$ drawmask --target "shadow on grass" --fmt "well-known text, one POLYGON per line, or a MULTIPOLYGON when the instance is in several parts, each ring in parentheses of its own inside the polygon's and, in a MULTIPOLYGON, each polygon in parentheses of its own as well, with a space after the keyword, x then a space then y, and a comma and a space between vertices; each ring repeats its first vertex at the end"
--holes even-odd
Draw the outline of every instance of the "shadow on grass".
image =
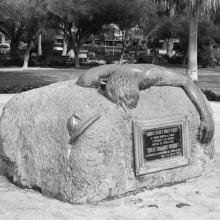
POLYGON ((34 83, 32 84, 20 85, 20 84, 9 86, 0 87, 0 93, 5 94, 11 94, 24 92, 29 90, 42 87, 51 84, 49 83, 34 83))
POLYGON ((210 90, 203 90, 201 91, 205 94, 206 98, 210 101, 213 101, 220 102, 220 94, 218 94, 210 90))

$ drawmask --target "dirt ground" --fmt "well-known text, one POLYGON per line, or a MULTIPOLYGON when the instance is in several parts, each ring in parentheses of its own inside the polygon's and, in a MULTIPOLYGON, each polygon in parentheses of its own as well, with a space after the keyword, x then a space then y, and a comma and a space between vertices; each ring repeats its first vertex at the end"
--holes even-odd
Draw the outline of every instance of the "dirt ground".
MULTIPOLYGON (((99 204, 85 205, 73 205, 61 202, 57 200, 47 198, 36 192, 23 190, 13 185, 4 177, 0 175, 0 219, 25 220, 33 219, 46 220, 73 220, 126 220, 180 220, 209 220, 213 219, 218 220, 220 217, 220 169, 217 169, 215 172, 196 179, 193 179, 181 184, 143 192, 136 195, 133 195, 117 200, 110 201, 99 204)), ((220 157, 218 153, 217 160, 220 161, 220 157)))

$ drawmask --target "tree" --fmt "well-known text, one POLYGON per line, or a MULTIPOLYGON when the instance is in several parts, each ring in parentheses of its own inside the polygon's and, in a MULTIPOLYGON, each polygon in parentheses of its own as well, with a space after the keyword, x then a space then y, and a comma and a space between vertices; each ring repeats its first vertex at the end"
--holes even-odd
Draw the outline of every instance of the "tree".
POLYGON ((220 43, 220 31, 219 27, 215 24, 214 24, 213 20, 209 19, 211 20, 201 21, 199 22, 198 31, 198 63, 202 65, 203 67, 207 67, 209 66, 214 67, 214 65, 217 60, 216 60, 214 47, 220 43))
POLYGON ((106 16, 102 12, 101 5, 100 1, 96 0, 56 0, 52 1, 49 1, 48 6, 48 12, 49 10, 48 16, 49 22, 50 20, 51 27, 56 28, 63 32, 65 38, 66 36, 70 47, 74 50, 75 56, 75 66, 79 68, 79 52, 83 41, 89 38, 90 35, 97 32, 105 21, 106 16))
POLYGON ((214 9, 216 9, 218 4, 219 4, 219 0, 199 0, 195 1, 191 0, 187 0, 188 8, 189 6, 190 17, 189 36, 189 40, 188 59, 188 74, 192 79, 197 81, 198 80, 198 76, 197 69, 198 71, 197 56, 198 52, 197 51, 197 45, 198 29, 199 17, 202 15, 208 14, 214 9))
POLYGON ((13 59, 18 59, 18 48, 21 37, 24 31, 24 24, 23 17, 21 16, 24 12, 25 8, 24 5, 25 5, 23 1, 21 0, 16 1, 10 0, 4 0, 0 2, 0 31, 2 32, 11 39, 10 47, 11 55, 13 59))
POLYGON ((23 38, 27 45, 25 53, 24 58, 23 68, 27 68, 31 50, 34 46, 34 41, 37 41, 41 33, 41 27, 45 18, 45 13, 43 10, 46 6, 46 1, 44 0, 26 0, 26 9, 24 15, 23 15, 25 27, 24 25, 24 31, 23 38))
MULTIPOLYGON (((176 10, 174 17, 166 16, 158 18, 158 26, 157 30, 155 34, 157 38, 165 40, 171 38, 177 38, 180 40, 179 47, 184 56, 184 61, 186 60, 188 51, 189 33, 189 26, 190 14, 186 11, 180 10, 182 11, 176 10)), ((220 30, 216 24, 215 25, 216 20, 216 16, 204 19, 199 22, 198 27, 197 45, 198 51, 198 63, 204 66, 213 60, 214 60, 213 45, 219 42, 219 36, 220 30)))
POLYGON ((105 22, 109 24, 115 24, 120 29, 121 33, 122 46, 122 50, 120 58, 120 64, 122 60, 124 55, 124 52, 126 48, 129 44, 129 42, 132 38, 133 33, 132 28, 133 28, 138 25, 141 18, 140 15, 141 8, 145 5, 143 0, 119 0, 121 1, 113 0, 106 0, 103 8, 107 16, 107 20, 105 22))
POLYGON ((38 49, 37 54, 38 56, 42 56, 42 35, 41 30, 38 37, 38 49))
POLYGON ((189 27, 189 34, 188 55, 188 70, 187 72, 190 77, 194 80, 198 80, 198 74, 197 53, 197 43, 198 29, 198 25, 199 19, 201 16, 208 15, 213 11, 216 9, 220 2, 219 0, 181 0, 183 1, 177 0, 162 0, 158 2, 165 2, 168 6, 174 3, 178 6, 182 6, 183 5, 187 7, 190 16, 189 27))
POLYGON ((63 45, 62 56, 66 56, 67 54, 68 44, 68 40, 66 35, 64 35, 63 38, 63 45))
POLYGON ((138 27, 143 30, 144 35, 147 36, 152 35, 152 33, 156 31, 158 26, 158 18, 159 18, 158 14, 159 8, 158 6, 154 0, 149 0, 146 5, 146 1, 144 0, 139 0, 139 4, 140 3, 142 7, 140 8, 139 13, 140 18, 139 20, 138 27))
POLYGON ((189 24, 189 14, 185 8, 185 5, 181 4, 180 3, 177 7, 176 4, 170 3, 171 5, 169 6, 162 4, 157 7, 157 9, 154 21, 154 27, 151 31, 150 29, 148 35, 153 39, 158 39, 166 41, 167 45, 167 54, 172 54, 170 53, 173 49, 173 39, 179 39, 180 41, 178 44, 178 48, 179 48, 184 59, 183 60, 183 64, 185 64, 187 56, 188 50, 188 46, 189 24))
POLYGON ((170 40, 168 39, 172 39, 176 38, 180 40, 179 45, 180 50, 183 55, 183 63, 184 65, 186 60, 188 49, 188 45, 189 25, 189 21, 187 17, 183 16, 177 16, 179 15, 172 17, 164 17, 159 20, 161 20, 158 26, 157 31, 153 34, 155 35, 160 39, 166 40, 168 45, 167 51, 169 55, 169 50, 173 50, 172 46, 173 42, 170 40))
POLYGON ((0 30, 4 33, 11 38, 11 54, 14 58, 18 59, 18 49, 19 43, 21 39, 27 43, 26 51, 24 57, 24 61, 23 68, 28 68, 28 62, 30 54, 30 51, 33 47, 35 38, 38 37, 41 24, 43 20, 44 14, 43 7, 44 9, 46 4, 45 0, 3 0, 0 4, 1 15, 0 16, 0 30))

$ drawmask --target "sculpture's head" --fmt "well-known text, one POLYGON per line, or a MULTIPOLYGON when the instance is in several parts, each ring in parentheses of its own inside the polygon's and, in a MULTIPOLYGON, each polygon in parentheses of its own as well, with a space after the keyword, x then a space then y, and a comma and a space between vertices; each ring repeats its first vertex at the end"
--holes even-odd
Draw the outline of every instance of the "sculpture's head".
POLYGON ((107 98, 108 98, 115 103, 116 103, 124 108, 124 110, 127 108, 131 109, 136 107, 138 102, 139 96, 139 91, 138 84, 135 78, 129 74, 128 73, 119 71, 121 72, 114 72, 114 73, 110 75, 109 79, 107 81, 105 88, 107 98))

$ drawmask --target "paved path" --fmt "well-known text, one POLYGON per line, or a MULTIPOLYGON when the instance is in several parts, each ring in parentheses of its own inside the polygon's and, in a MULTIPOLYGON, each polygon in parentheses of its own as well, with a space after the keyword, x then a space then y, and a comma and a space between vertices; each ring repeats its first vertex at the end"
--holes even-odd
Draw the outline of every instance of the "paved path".
POLYGON ((11 97, 13 97, 14 94, 0 94, 0 115, 1 115, 2 110, 5 104, 9 101, 11 97))
POLYGON ((215 146, 216 152, 220 153, 220 102, 210 102, 211 104, 211 106, 214 112, 215 126, 215 146))

